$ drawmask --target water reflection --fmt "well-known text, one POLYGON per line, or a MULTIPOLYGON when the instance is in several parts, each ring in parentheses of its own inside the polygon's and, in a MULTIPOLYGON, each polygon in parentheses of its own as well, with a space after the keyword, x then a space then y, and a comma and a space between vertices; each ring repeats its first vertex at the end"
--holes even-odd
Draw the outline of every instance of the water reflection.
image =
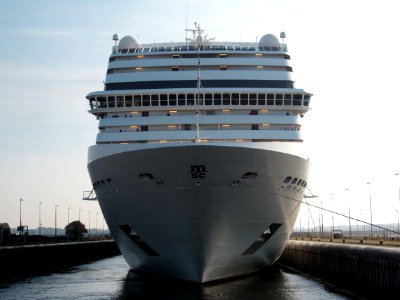
POLYGON ((116 299, 198 299, 204 300, 225 299, 233 300, 252 299, 340 299, 348 299, 342 296, 332 293, 326 289, 323 285, 305 278, 300 275, 281 270, 277 267, 273 267, 263 272, 233 280, 211 284, 201 285, 181 281, 162 278, 139 275, 129 272, 124 282, 121 294, 116 297, 116 299))
POLYGON ((264 299, 344 299, 347 298, 331 292, 321 284, 296 274, 275 267, 260 273, 234 280, 222 282, 215 284, 200 285, 181 281, 145 275, 137 275, 131 271, 121 256, 117 256, 66 270, 60 273, 54 273, 49 275, 33 277, 14 283, 0 285, 0 300, 17 299, 112 299, 118 300, 129 299, 183 299, 187 300, 212 299, 224 300, 249 299, 255 300, 264 299))

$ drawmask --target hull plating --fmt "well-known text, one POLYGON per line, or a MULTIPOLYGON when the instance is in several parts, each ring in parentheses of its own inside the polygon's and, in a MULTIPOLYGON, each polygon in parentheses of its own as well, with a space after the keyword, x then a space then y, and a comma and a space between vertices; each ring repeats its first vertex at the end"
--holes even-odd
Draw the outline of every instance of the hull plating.
POLYGON ((100 205, 109 227, 127 263, 134 269, 156 273, 197 282, 206 282, 250 273, 272 264, 279 258, 286 244, 297 216, 303 194, 301 186, 290 188, 283 182, 287 176, 307 180, 308 162, 304 159, 296 156, 274 151, 235 147, 196 145, 182 147, 168 147, 125 152, 100 158, 89 163, 88 168, 92 181, 95 185, 100 205))

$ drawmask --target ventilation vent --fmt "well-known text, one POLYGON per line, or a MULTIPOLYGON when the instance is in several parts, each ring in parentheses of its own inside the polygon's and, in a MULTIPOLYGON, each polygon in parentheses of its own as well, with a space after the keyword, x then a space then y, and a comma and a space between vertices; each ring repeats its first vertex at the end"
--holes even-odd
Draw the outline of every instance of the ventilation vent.
POLYGON ((274 223, 270 225, 270 227, 265 230, 256 240, 252 245, 241 254, 243 255, 250 255, 254 253, 270 239, 274 233, 278 230, 281 225, 282 224, 274 224, 274 223))
POLYGON ((254 172, 248 172, 244 173, 241 177, 243 179, 253 179, 257 178, 258 174, 254 172))
POLYGON ((136 232, 132 231, 131 227, 128 225, 119 225, 120 229, 135 243, 138 247, 148 255, 151 256, 159 256, 159 254, 148 245, 136 232))
POLYGON ((156 179, 153 174, 149 173, 143 173, 139 174, 139 178, 143 181, 146 182, 152 182, 156 185, 160 186, 164 185, 164 181, 160 179, 156 179))

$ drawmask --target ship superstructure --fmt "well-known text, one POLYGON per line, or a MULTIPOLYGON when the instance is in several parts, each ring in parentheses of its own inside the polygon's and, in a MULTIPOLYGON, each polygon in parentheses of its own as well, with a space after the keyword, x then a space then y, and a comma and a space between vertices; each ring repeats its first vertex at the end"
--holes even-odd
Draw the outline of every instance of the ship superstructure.
POLYGON ((94 189, 107 222, 125 259, 133 269, 158 273, 198 282, 205 282, 249 273, 271 264, 280 256, 295 222, 307 180, 308 160, 302 151, 301 120, 309 108, 311 94, 295 87, 283 32, 280 36, 282 41, 270 34, 264 35, 258 43, 217 42, 204 36, 197 23, 192 38, 182 43, 142 44, 135 38, 126 36, 120 40, 114 35, 115 44, 110 57, 103 91, 89 93, 90 112, 99 119, 99 131, 95 145, 89 148, 88 167, 94 189))

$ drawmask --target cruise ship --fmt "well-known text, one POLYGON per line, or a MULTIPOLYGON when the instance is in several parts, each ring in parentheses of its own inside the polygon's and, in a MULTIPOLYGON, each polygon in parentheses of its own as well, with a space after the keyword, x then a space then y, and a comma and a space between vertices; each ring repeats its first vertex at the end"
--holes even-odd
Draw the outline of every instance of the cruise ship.
POLYGON ((103 89, 89 93, 86 97, 90 106, 89 112, 99 120, 96 142, 88 151, 88 168, 94 191, 108 225, 124 258, 133 270, 158 274, 200 283, 213 281, 251 273, 273 264, 280 256, 291 234, 307 184, 309 161, 303 150, 301 120, 309 108, 311 94, 295 87, 290 59, 283 31, 279 37, 268 33, 256 42, 219 42, 206 36, 197 23, 194 29, 186 29, 190 36, 181 42, 142 44, 136 37, 126 36, 120 39, 115 33, 103 89))

